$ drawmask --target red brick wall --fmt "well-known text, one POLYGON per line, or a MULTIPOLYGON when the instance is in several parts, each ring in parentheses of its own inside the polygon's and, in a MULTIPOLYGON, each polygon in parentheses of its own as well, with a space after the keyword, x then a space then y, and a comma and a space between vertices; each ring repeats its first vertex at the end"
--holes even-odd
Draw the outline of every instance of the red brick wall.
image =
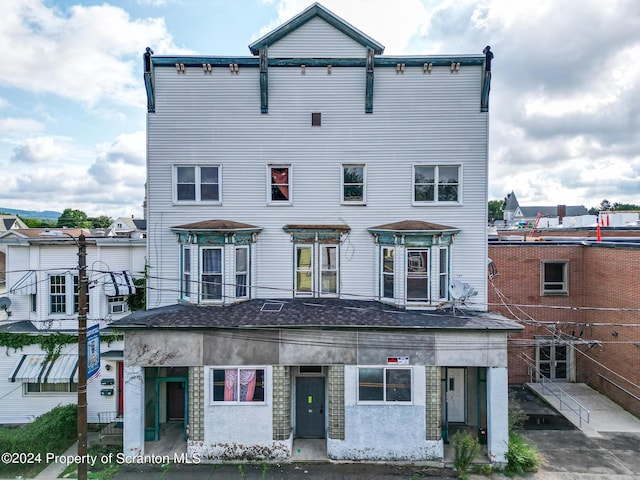
POLYGON ((630 326, 640 324, 640 311, 624 311, 624 309, 640 309, 640 247, 634 247, 572 244, 566 245, 537 242, 507 244, 493 243, 489 245, 489 255, 499 273, 489 285, 490 309, 519 320, 526 327, 522 333, 509 335, 509 382, 517 384, 529 381, 529 371, 522 357, 523 353, 535 360, 534 338, 538 335, 568 334, 593 343, 593 347, 582 345, 576 349, 576 380, 586 383, 605 394, 636 415, 640 415, 640 402, 602 377, 604 376, 640 398, 640 336, 640 327, 630 326), (540 296, 541 260, 569 260, 569 294, 565 296, 540 296), (516 308, 516 304, 532 306, 516 308))

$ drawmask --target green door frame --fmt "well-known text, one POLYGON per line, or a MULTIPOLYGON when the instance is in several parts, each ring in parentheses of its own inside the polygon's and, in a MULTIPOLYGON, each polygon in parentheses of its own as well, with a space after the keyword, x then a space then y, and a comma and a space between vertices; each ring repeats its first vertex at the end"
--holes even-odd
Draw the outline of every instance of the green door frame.
POLYGON ((154 412, 155 416, 154 421, 154 440, 158 441, 159 437, 160 420, 159 422, 160 410, 160 384, 174 382, 184 383, 185 389, 185 406, 183 431, 184 439, 187 440, 188 410, 188 377, 155 377, 155 401, 154 412))

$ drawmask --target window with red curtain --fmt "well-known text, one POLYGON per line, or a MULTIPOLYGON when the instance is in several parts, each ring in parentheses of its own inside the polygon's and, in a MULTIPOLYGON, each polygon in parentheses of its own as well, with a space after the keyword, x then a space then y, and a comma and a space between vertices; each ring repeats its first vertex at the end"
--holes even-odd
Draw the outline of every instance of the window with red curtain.
POLYGON ((289 191, 290 183, 290 168, 286 166, 270 167, 271 187, 271 201, 289 201, 290 199, 289 191))

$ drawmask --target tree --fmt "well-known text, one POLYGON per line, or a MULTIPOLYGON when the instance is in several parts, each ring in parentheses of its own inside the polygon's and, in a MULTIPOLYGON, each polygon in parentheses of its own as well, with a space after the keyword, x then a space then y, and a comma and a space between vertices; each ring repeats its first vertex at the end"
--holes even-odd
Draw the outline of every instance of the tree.
POLYGON ((59 218, 58 217, 57 227, 84 228, 91 228, 92 224, 89 220, 85 212, 76 209, 67 208, 63 212, 59 218))
POLYGON ((35 218, 25 218, 19 217, 29 228, 53 228, 57 226, 56 221, 52 220, 39 219, 35 218))
POLYGON ((613 207, 611 203, 606 199, 603 199, 603 200, 598 207, 597 207, 599 211, 609 211, 613 209, 613 207))
POLYGON ((640 210, 640 205, 622 203, 614 202, 612 210, 617 211, 636 211, 640 210))
POLYGON ((491 225, 497 220, 503 219, 503 211, 506 204, 506 200, 489 200, 488 205, 488 221, 491 225))
POLYGON ((93 217, 88 219, 91 223, 92 224, 92 228, 107 228, 113 223, 113 219, 105 215, 102 215, 98 217, 93 217))

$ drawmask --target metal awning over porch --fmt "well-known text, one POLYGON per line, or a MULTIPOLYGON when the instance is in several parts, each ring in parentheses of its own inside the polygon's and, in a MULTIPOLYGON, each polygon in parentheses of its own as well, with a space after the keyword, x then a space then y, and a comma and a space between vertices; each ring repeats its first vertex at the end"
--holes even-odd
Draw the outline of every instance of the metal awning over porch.
POLYGON ((133 280, 129 271, 123 271, 121 272, 109 272, 109 275, 106 280, 104 286, 104 290, 107 296, 121 296, 133 294, 135 293, 135 287, 133 280))
POLYGON ((22 295, 28 295, 37 293, 37 279, 36 272, 32 270, 28 272, 9 289, 9 294, 22 295))
POLYGON ((42 383, 77 383, 78 379, 78 367, 76 355, 61 355, 56 359, 52 361, 46 361, 46 354, 23 354, 18 360, 9 381, 13 382, 42 383))

